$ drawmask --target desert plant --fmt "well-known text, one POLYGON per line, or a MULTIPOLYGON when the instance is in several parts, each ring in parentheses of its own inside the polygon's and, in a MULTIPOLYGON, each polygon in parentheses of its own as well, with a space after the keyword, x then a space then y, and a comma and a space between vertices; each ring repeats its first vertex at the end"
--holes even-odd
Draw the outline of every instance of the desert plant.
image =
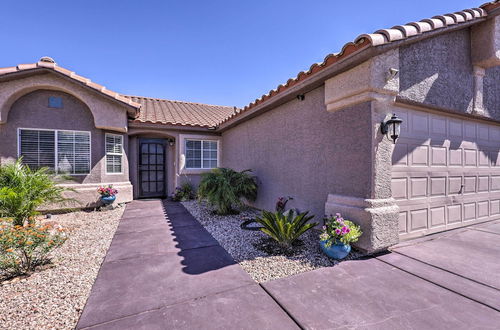
POLYGON ((195 196, 193 186, 188 182, 183 182, 180 187, 176 187, 173 195, 172 198, 174 201, 185 201, 193 199, 195 196))
POLYGON ((233 207, 242 205, 242 197, 253 202, 257 196, 257 183, 255 177, 249 174, 252 170, 246 170, 238 172, 228 168, 216 168, 210 172, 203 174, 198 190, 198 197, 201 199, 206 199, 211 206, 215 207, 218 214, 223 215, 234 213, 233 207))
POLYGON ((32 170, 26 165, 22 164, 21 160, 17 160, 15 163, 2 165, 0 167, 0 217, 8 217, 13 219, 14 225, 23 226, 26 221, 32 221, 33 217, 38 214, 37 209, 41 206, 50 203, 61 203, 71 200, 63 197, 63 192, 71 189, 65 188, 57 185, 54 177, 47 168, 43 168, 36 170, 32 170))
POLYGON ((60 246, 65 242, 66 238, 65 232, 61 229, 57 230, 48 225, 43 226, 33 223, 23 226, 15 225, 10 221, 5 221, 0 224, 0 271, 7 276, 13 276, 28 273, 33 270, 37 266, 47 262, 49 253, 54 249, 60 246))
POLYGON ((276 212, 262 211, 262 215, 256 218, 256 222, 263 226, 262 231, 276 241, 281 246, 288 249, 300 236, 317 225, 317 223, 309 223, 308 221, 315 217, 313 216, 308 216, 308 212, 296 214, 292 209, 284 213, 278 211, 276 212))
POLYGON ((341 244, 349 245, 357 241, 362 234, 360 227, 352 222, 343 218, 340 213, 335 214, 337 215, 325 218, 325 224, 323 227, 323 231, 320 236, 320 241, 326 241, 325 247, 329 247, 333 244, 343 243, 341 244))

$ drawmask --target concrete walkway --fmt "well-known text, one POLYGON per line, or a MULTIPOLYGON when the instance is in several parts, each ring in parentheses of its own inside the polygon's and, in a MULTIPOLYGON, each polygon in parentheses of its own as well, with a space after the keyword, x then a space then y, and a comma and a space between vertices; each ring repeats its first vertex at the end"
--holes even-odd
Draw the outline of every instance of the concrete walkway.
POLYGON ((262 285, 296 321, 301 327, 311 329, 498 329, 500 324, 500 220, 430 236, 398 245, 389 253, 365 260, 346 261, 334 267, 321 269, 266 283, 262 285))
POLYGON ((89 328, 96 329, 294 329, 299 328, 261 287, 238 265, 206 230, 178 203, 156 200, 132 202, 128 204, 78 324, 77 329, 89 328))
POLYGON ((150 201, 135 201, 128 205, 97 278, 77 328, 116 329, 391 329, 497 329, 500 322, 500 221, 492 222, 428 237, 396 246, 393 252, 364 260, 345 261, 334 267, 325 268, 257 285, 196 220, 178 203, 154 200, 150 201))

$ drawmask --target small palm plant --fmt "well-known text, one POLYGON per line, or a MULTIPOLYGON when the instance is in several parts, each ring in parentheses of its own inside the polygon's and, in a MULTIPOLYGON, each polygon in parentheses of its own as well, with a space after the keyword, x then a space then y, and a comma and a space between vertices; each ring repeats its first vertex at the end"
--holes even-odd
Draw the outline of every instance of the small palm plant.
POLYGON ((308 216, 308 212, 306 212, 295 214, 294 210, 289 210, 283 213, 278 211, 273 213, 274 212, 262 211, 262 216, 256 218, 256 222, 263 226, 262 231, 273 239, 282 247, 288 250, 296 240, 303 234, 317 225, 317 223, 309 223, 308 221, 315 217, 313 216, 308 216))
POLYGON ((204 173, 198 188, 198 195, 199 199, 206 199, 210 205, 216 208, 216 213, 220 215, 225 215, 235 213, 233 207, 242 205, 242 198, 252 201, 256 200, 258 186, 255 177, 249 174, 252 170, 246 170, 238 172, 228 168, 217 168, 208 173, 204 173))
POLYGON ((14 163, 0 166, 0 217, 7 217, 13 219, 13 224, 19 226, 24 226, 26 221, 31 222, 34 216, 38 214, 37 210, 40 206, 52 203, 60 203, 72 200, 63 197, 63 192, 71 189, 58 186, 47 168, 43 168, 36 170, 32 170, 26 165, 22 164, 21 160, 18 160, 14 163))

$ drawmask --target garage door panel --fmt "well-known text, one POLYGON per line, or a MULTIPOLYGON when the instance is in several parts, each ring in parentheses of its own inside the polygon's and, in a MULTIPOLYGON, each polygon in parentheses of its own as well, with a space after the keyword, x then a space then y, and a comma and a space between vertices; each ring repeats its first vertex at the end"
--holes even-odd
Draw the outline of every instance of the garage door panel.
POLYGON ((471 166, 476 167, 477 165, 477 150, 469 149, 465 149, 464 152, 465 163, 463 164, 466 166, 471 166))
POLYGON ((477 180, 475 176, 468 176, 464 177, 464 185, 463 190, 462 192, 466 194, 469 193, 475 193, 476 191, 476 180, 477 180))
POLYGON ((431 177, 430 180, 431 191, 430 192, 432 197, 442 196, 446 196, 446 177, 431 177))
POLYGON ((500 176, 493 176, 491 177, 491 181, 490 190, 493 191, 500 191, 500 176))
POLYGON ((415 210, 410 211, 410 229, 411 231, 415 231, 422 230, 428 228, 427 225, 428 218, 427 217, 427 208, 423 209, 415 210))
POLYGON ((449 162, 450 166, 462 166, 462 149, 449 149, 449 162))
POLYGON ((432 208, 430 209, 431 215, 431 227, 433 228, 441 226, 443 226, 446 224, 445 213, 445 209, 444 205, 439 207, 432 208))
POLYGON ((464 209, 464 221, 468 221, 473 220, 476 218, 476 203, 472 202, 473 203, 465 203, 463 207, 464 209))
POLYGON ((408 121, 394 149, 393 156, 393 168, 392 191, 397 204, 400 208, 399 223, 400 237, 404 239, 468 225, 475 222, 500 219, 500 127, 479 121, 465 120, 451 116, 405 109, 402 117, 408 121))
POLYGON ((500 215, 500 200, 492 200, 490 203, 491 215, 500 215))
POLYGON ((411 186, 410 193, 410 198, 414 199, 415 198, 423 198, 427 197, 427 178, 410 178, 410 188, 411 186))
POLYGON ((428 160, 428 150, 429 150, 428 146, 423 146, 411 145, 413 146, 408 146, 413 150, 411 153, 411 165, 416 166, 427 166, 429 165, 428 160))
POLYGON ((480 218, 484 218, 489 216, 489 201, 483 201, 477 203, 477 217, 480 218))
POLYGON ((407 212, 400 212, 399 217, 399 232, 400 234, 405 233, 407 233, 407 212))
POLYGON ((396 145, 393 151, 392 160, 393 166, 404 166, 408 165, 408 145, 404 143, 402 143, 396 145))
POLYGON ((447 164, 447 148, 445 147, 440 147, 432 146, 431 149, 431 166, 446 166, 447 164))
POLYGON ((392 179, 392 183, 391 185, 393 198, 397 199, 398 200, 403 199, 407 199, 407 183, 408 181, 406 177, 404 178, 394 178, 392 179))

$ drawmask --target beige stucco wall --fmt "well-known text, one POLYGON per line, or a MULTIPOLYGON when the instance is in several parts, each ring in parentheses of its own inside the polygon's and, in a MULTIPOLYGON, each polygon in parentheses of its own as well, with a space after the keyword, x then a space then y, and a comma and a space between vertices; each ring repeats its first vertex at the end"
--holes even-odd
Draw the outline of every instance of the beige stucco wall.
POLYGON ((105 133, 110 131, 95 128, 94 118, 88 106, 72 95, 58 91, 46 90, 38 90, 22 96, 14 102, 9 112, 8 122, 0 125, 0 141, 10 141, 6 143, 0 143, 0 164, 16 159, 18 155, 18 128, 49 129, 89 131, 91 135, 91 170, 89 175, 71 175, 72 180, 65 184, 83 192, 74 198, 82 201, 82 206, 90 206, 96 201, 98 196, 95 190, 100 184, 111 184, 120 185, 124 190, 118 195, 118 200, 123 201, 131 200, 131 196, 128 168, 128 139, 126 134, 111 132, 115 134, 123 134, 124 140, 123 174, 106 174, 105 159, 105 133), (63 109, 48 108, 48 96, 57 96, 63 99, 63 109))
POLYGON ((291 196, 295 199, 289 206, 309 211, 316 216, 316 221, 321 221, 324 214, 326 200, 329 192, 366 198, 370 194, 371 138, 370 103, 361 104, 355 107, 332 113, 326 112, 324 86, 305 94, 304 101, 294 100, 243 123, 227 131, 222 134, 222 166, 233 168, 237 170, 252 169, 257 177, 260 185, 257 200, 254 205, 259 208, 273 210, 278 196, 291 196))

